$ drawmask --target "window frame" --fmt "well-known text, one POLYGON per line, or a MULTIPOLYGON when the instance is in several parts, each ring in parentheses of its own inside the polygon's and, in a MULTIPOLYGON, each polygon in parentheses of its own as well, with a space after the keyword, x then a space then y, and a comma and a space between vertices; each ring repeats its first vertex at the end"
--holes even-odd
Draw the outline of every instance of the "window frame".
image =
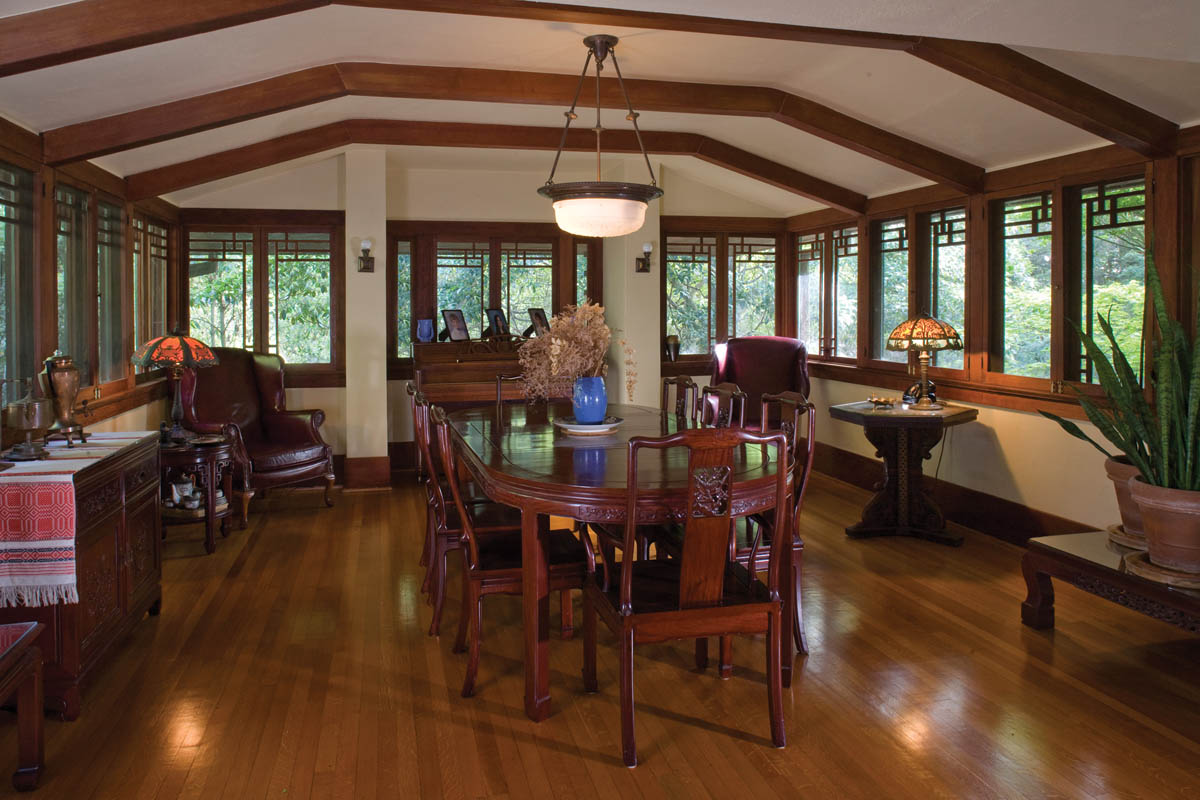
POLYGON ((265 352, 269 329, 267 288, 268 284, 266 234, 281 232, 328 232, 330 236, 330 297, 331 363, 294 364, 285 362, 285 381, 289 388, 345 387, 345 260, 344 211, 259 210, 255 209, 182 209, 179 267, 180 300, 179 317, 181 328, 190 332, 190 282, 186 279, 190 236, 193 231, 253 232, 253 269, 251 277, 254 287, 250 325, 253 332, 254 352, 265 352))
MULTIPOLYGON (((488 307, 501 307, 501 243, 553 242, 551 296, 553 305, 548 311, 552 315, 576 303, 576 246, 584 242, 588 247, 588 267, 587 286, 592 302, 603 303, 603 240, 566 234, 553 223, 455 221, 389 220, 387 224, 386 268, 388 380, 407 380, 413 377, 412 358, 398 356, 399 337, 397 329, 398 305, 397 261, 400 241, 410 242, 412 256, 410 288, 410 341, 414 341, 418 319, 435 318, 435 328, 440 328, 436 303, 436 249, 438 241, 487 241, 489 245, 489 265, 488 307)), ((518 325, 509 320, 514 333, 519 333, 518 325)))

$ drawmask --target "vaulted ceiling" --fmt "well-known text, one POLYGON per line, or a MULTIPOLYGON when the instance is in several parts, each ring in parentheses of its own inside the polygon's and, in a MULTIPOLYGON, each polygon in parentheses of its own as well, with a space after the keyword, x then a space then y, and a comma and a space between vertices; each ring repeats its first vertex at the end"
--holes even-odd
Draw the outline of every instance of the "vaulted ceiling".
MULTIPOLYGON (((852 209, 857 200, 937 182, 963 189, 978 184, 981 172, 1116 142, 1152 155, 1170 151, 1176 127, 1200 123, 1200 11, 1192 0, 1136 4, 1115 0, 1066 0, 1052 5, 1031 0, 910 0, 882 5, 862 0, 834 4, 780 0, 735 4, 713 0, 656 0, 631 13, 603 11, 630 6, 627 0, 550 5, 509 0, 422 2, 298 0, 225 0, 218 2, 95 0, 66 4, 46 0, 8 0, 0 10, 0 115, 42 135, 47 159, 58 163, 84 158, 166 196, 196 184, 220 154, 236 150, 240 158, 221 158, 225 170, 247 171, 364 141, 392 147, 403 161, 420 165, 424 148, 446 145, 488 151, 486 162, 463 156, 462 164, 523 165, 520 149, 553 147, 584 53, 581 37, 601 31, 621 36, 618 54, 651 149, 681 164, 704 162, 736 173, 736 191, 785 215, 828 205, 852 209), (701 19, 706 15, 751 20, 737 24, 701 19), (995 43, 964 45, 933 36, 995 43), (820 27, 869 32, 849 35, 820 27)), ((607 112, 606 125, 625 128, 621 113, 607 112)), ((617 135, 615 150, 633 146, 617 135)))

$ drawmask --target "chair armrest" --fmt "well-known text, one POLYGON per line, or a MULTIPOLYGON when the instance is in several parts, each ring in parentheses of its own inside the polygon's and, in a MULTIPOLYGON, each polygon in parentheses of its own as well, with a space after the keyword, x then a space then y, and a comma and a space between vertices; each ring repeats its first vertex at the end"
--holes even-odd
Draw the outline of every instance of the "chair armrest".
POLYGON ((218 425, 206 424, 204 426, 216 428, 216 432, 224 436, 226 440, 230 442, 234 461, 241 467, 244 483, 248 484, 252 467, 239 426, 234 423, 226 423, 218 425))
POLYGON ((318 409, 309 410, 289 410, 262 414, 262 421, 267 437, 273 441, 293 441, 300 443, 326 445, 318 430, 325 420, 325 411, 318 409))

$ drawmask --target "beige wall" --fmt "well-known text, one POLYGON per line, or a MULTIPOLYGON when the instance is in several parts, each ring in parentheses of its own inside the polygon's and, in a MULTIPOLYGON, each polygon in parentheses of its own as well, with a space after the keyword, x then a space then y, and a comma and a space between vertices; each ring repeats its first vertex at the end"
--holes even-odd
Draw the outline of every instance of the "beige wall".
POLYGON ((89 424, 85 416, 81 418, 86 432, 97 432, 158 431, 162 421, 170 419, 170 405, 166 399, 159 399, 110 418, 89 424))

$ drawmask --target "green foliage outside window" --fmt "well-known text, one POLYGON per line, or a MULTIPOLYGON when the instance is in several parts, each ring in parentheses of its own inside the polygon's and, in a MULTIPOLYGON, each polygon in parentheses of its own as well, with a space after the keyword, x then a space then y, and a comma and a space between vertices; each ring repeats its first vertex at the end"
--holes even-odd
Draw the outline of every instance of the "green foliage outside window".
MULTIPOLYGON (((486 327, 485 311, 489 296, 489 245, 487 241, 476 243, 438 243, 436 259, 436 306, 440 315, 441 310, 462 310, 474 338, 486 327)), ((440 329, 444 323, 439 317, 434 326, 440 329)))
POLYGON ((1051 360, 1050 332, 1051 328, 1052 242, 1051 233, 1053 207, 1050 193, 1046 193, 1005 201, 1000 219, 1003 263, 1003 323, 1001 371, 1008 374, 1040 378, 1050 378, 1051 360))
POLYGON ((188 286, 190 334, 211 346, 253 349, 254 260, 253 249, 253 232, 190 232, 189 237, 189 275, 188 286))
POLYGON ((824 232, 798 236, 797 255, 797 337, 804 343, 808 353, 813 355, 826 354, 822 345, 822 310, 823 306, 822 285, 822 268, 826 238, 824 232))
POLYGON ((858 231, 855 226, 833 231, 834 287, 835 353, 837 357, 852 358, 857 357, 858 279, 858 231))
MULTIPOLYGON (((34 309, 33 277, 34 273, 33 244, 33 173, 0 163, 0 377, 9 380, 32 377, 36 371, 36 358, 33 351, 34 309)), ((0 400, 7 401, 18 399, 21 388, 14 383, 4 385, 0 400)))
POLYGON ((666 270, 666 334, 679 336, 680 352, 686 354, 706 354, 710 352, 715 336, 711 300, 715 296, 716 264, 716 237, 694 237, 672 236, 667 239, 666 270))
POLYGON ((328 232, 272 232, 267 234, 268 304, 268 323, 269 351, 278 353, 288 364, 311 364, 332 363, 331 296, 331 238, 328 232))
POLYGON ((888 335, 899 324, 909 318, 908 297, 908 240, 906 222, 903 218, 881 222, 877 227, 875 240, 878 265, 876 272, 880 280, 879 313, 880 323, 874 350, 875 357, 885 360, 903 363, 907 362, 907 353, 887 350, 885 346, 888 335))
MULTIPOLYGON (((930 278, 931 294, 929 314, 951 324, 965 341, 967 332, 965 326, 966 252, 966 208, 957 208, 930 214, 928 220, 929 228, 930 278)), ((933 364, 939 367, 963 370, 963 350, 946 350, 933 353, 933 364)))
POLYGON ((775 334, 775 293, 776 255, 774 238, 742 237, 729 237, 728 242, 730 321, 729 337, 742 336, 770 336, 775 334))
POLYGON ((552 288, 553 282, 553 243, 503 243, 501 247, 501 307, 510 323, 510 328, 515 327, 528 318, 528 308, 543 308, 550 314, 553 306, 552 288))
POLYGON ((397 357, 407 358, 412 356, 413 327, 412 318, 412 244, 407 241, 398 241, 397 246, 396 283, 397 288, 396 305, 396 327, 397 357))

